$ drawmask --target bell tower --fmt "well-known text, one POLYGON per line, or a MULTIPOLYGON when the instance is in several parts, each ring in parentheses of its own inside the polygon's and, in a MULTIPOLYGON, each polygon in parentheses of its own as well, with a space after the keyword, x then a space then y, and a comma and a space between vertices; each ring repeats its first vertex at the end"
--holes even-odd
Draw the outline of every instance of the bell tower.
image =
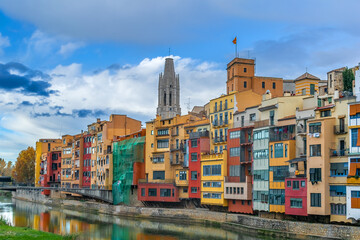
POLYGON ((181 115, 180 100, 180 94, 179 75, 175 73, 174 67, 174 63, 172 58, 166 58, 165 63, 164 74, 160 73, 159 77, 158 94, 158 100, 157 115, 160 115, 162 119, 171 118, 175 117, 177 115, 181 115))

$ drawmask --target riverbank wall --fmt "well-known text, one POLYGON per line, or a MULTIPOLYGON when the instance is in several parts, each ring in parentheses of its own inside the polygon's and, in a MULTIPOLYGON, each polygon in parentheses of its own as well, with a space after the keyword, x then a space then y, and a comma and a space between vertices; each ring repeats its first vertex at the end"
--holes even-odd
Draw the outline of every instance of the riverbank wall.
POLYGON ((360 239, 360 227, 340 225, 299 222, 283 220, 261 218, 247 215, 218 212, 210 211, 206 209, 184 209, 162 208, 133 207, 120 205, 116 206, 92 201, 81 201, 64 199, 56 196, 62 196, 55 193, 47 197, 41 194, 41 191, 16 190, 18 191, 13 193, 13 198, 28 201, 59 207, 70 210, 83 211, 113 215, 117 216, 155 219, 160 221, 190 223, 197 223, 212 226, 219 227, 230 230, 255 234, 280 238, 313 239, 360 239))

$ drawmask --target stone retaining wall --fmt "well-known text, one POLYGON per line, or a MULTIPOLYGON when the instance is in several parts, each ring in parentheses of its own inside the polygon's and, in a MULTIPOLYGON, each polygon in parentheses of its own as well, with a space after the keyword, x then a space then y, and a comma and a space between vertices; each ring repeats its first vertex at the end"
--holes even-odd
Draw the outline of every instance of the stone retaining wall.
POLYGON ((35 202, 48 205, 60 206, 67 209, 71 209, 91 211, 120 216, 146 218, 165 219, 166 221, 195 222, 213 225, 236 231, 244 231, 250 233, 254 233, 276 237, 283 237, 303 239, 314 239, 318 238, 333 239, 360 239, 360 227, 330 224, 324 224, 300 222, 272 219, 261 218, 254 216, 245 215, 210 211, 205 209, 185 209, 163 208, 130 207, 121 205, 117 206, 90 201, 84 202, 73 200, 57 199, 44 196, 36 192, 32 192, 26 193, 21 191, 13 194, 13 197, 23 200, 35 202))

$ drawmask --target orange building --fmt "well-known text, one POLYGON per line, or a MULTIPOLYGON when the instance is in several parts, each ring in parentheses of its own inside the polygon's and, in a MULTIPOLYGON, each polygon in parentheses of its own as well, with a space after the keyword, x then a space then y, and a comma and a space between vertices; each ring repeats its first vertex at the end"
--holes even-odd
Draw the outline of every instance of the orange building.
POLYGON ((66 135, 62 136, 62 144, 61 146, 62 150, 61 171, 61 187, 66 188, 71 188, 72 178, 72 146, 74 139, 74 137, 70 135, 66 135))
POLYGON ((95 123, 88 125, 88 129, 89 133, 93 135, 92 147, 91 166, 91 187, 111 190, 113 181, 113 173, 112 169, 113 165, 112 160, 112 143, 114 139, 118 136, 122 136, 136 132, 141 130, 141 121, 130 118, 125 115, 119 115, 111 114, 109 121, 102 121, 99 119, 95 123))
POLYGON ((271 93, 273 97, 278 97, 283 96, 283 79, 281 78, 265 77, 255 76, 255 59, 234 58, 227 66, 227 94, 234 91, 243 92, 241 91, 251 90, 255 93, 260 95, 265 94, 268 89, 271 93))

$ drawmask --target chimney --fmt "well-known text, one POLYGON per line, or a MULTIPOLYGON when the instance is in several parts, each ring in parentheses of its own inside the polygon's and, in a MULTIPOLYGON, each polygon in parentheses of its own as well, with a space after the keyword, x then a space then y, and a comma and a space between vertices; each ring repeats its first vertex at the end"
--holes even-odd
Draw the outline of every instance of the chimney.
POLYGON ((100 118, 97 118, 97 123, 100 123, 101 119, 100 121, 100 118))

